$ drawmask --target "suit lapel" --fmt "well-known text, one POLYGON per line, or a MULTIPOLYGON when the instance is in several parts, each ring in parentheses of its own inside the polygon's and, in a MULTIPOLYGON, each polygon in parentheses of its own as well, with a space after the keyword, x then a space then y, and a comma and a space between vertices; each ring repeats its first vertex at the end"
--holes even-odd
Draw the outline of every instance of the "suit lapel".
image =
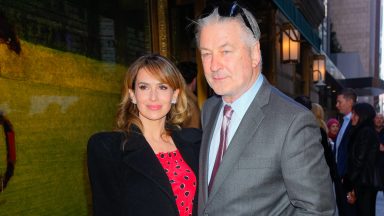
POLYGON ((217 173, 215 179, 207 204, 212 200, 215 195, 232 169, 240 158, 241 154, 248 145, 255 142, 252 140, 260 125, 265 116, 262 109, 269 101, 271 87, 264 77, 264 81, 258 92, 256 96, 249 107, 241 121, 239 126, 227 149, 219 168, 217 173))
POLYGON ((169 198, 174 204, 174 198, 172 189, 170 183, 169 185, 169 180, 166 174, 163 170, 163 168, 150 146, 142 135, 135 135, 130 137, 129 142, 132 143, 139 143, 131 148, 125 150, 124 152, 123 159, 122 159, 125 164, 135 170, 141 173, 141 174, 149 179, 163 191, 169 198))
POLYGON ((208 197, 208 168, 209 158, 208 158, 210 146, 211 141, 216 123, 219 113, 222 102, 221 98, 213 107, 212 109, 207 111, 210 114, 206 116, 210 119, 205 120, 208 122, 206 126, 204 126, 203 130, 203 134, 201 147, 199 161, 199 167, 200 183, 199 185, 203 194, 202 195, 204 199, 204 201, 206 201, 208 197))
POLYGON ((352 127, 352 121, 350 120, 345 130, 343 135, 342 135, 340 143, 342 143, 346 141, 347 139, 348 141, 350 131, 352 127))

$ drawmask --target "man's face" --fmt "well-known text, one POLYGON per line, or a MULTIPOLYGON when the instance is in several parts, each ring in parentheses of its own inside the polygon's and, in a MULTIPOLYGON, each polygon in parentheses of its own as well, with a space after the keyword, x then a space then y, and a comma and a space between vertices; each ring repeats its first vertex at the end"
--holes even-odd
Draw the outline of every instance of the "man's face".
POLYGON ((352 110, 353 104, 353 100, 351 99, 345 98, 344 95, 338 95, 337 98, 336 108, 340 111, 339 112, 345 115, 351 112, 352 110))
POLYGON ((381 114, 377 114, 374 119, 374 123, 376 127, 383 127, 384 121, 384 116, 381 114))
POLYGON ((238 98, 251 87, 259 75, 260 53, 259 43, 257 43, 250 48, 244 40, 245 36, 240 24, 236 21, 232 20, 227 22, 210 24, 202 28, 200 34, 200 44, 199 44, 204 71, 207 81, 216 94, 221 95, 226 102, 231 103, 238 98))

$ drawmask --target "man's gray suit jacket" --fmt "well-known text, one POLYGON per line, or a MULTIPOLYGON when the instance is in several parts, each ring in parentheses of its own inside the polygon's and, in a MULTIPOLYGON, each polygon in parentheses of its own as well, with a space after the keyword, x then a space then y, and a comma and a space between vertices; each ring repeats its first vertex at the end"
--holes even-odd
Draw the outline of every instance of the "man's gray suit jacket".
POLYGON ((263 83, 237 129, 225 154, 215 178, 210 194, 208 196, 208 156, 213 132, 220 109, 223 104, 220 96, 214 96, 207 100, 203 107, 202 116, 203 136, 200 155, 199 176, 199 216, 208 215, 218 216, 285 215, 333 215, 335 203, 329 171, 324 156, 319 127, 312 113, 272 86, 264 79, 263 83))

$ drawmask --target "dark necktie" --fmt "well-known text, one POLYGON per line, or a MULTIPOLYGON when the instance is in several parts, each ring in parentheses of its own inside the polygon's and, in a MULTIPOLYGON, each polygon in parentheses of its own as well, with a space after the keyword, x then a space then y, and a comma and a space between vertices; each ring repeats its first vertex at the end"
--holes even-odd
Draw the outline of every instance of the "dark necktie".
POLYGON ((232 108, 228 105, 224 105, 223 119, 220 134, 220 141, 219 146, 213 168, 210 180, 208 187, 208 191, 209 193, 211 189, 217 172, 227 147, 227 137, 229 125, 233 112, 232 108))

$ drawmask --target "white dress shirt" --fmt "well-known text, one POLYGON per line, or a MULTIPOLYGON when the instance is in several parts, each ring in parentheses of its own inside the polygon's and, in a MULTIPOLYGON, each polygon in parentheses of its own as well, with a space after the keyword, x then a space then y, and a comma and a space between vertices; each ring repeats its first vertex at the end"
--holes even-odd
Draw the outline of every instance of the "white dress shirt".
MULTIPOLYGON (((229 126, 228 133, 228 144, 227 149, 230 144, 233 137, 240 123, 246 112, 259 90, 264 78, 261 73, 258 78, 251 88, 244 93, 241 97, 236 100, 231 104, 228 104, 223 101, 223 104, 220 110, 219 109, 220 114, 218 117, 214 130, 213 136, 211 142, 209 152, 208 177, 208 182, 210 181, 211 175, 215 161, 220 141, 220 134, 223 117, 223 109, 226 104, 232 106, 233 112, 229 126)), ((223 158, 224 160, 225 156, 224 154, 223 158)))

